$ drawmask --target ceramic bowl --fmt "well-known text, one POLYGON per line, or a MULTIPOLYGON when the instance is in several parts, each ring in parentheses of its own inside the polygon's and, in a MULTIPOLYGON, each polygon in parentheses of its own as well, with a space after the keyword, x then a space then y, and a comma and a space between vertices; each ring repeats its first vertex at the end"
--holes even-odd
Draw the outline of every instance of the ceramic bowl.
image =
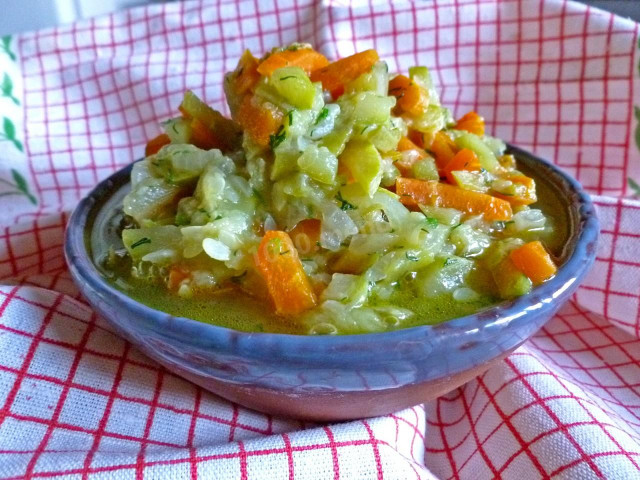
POLYGON ((570 233, 563 257, 564 261, 553 279, 535 288, 528 294, 477 313, 432 326, 422 326, 382 333, 339 336, 300 336, 283 334, 242 332, 169 315, 141 304, 110 285, 92 262, 89 240, 95 217, 113 207, 129 188, 130 165, 102 182, 82 200, 70 218, 66 233, 65 254, 73 279, 89 303, 125 338, 169 370, 233 402, 270 414, 319 421, 332 421, 381 415, 430 400, 454 389, 482 373, 532 336, 572 294, 594 261, 598 231, 598 223, 591 200, 578 183, 555 166, 524 151, 510 147, 520 164, 547 183, 567 212, 570 233))

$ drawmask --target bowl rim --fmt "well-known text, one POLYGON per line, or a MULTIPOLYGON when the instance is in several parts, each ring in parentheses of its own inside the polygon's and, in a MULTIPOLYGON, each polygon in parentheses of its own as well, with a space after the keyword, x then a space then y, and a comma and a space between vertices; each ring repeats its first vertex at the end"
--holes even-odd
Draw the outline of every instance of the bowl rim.
POLYGON ((384 332, 321 336, 260 332, 247 332, 202 322, 184 317, 176 317, 138 302, 112 286, 107 282, 94 264, 85 244, 85 226, 95 205, 100 205, 104 196, 114 188, 114 180, 128 174, 133 163, 127 165, 100 182, 82 199, 73 212, 67 224, 64 249, 67 264, 75 281, 80 280, 115 308, 119 306, 126 309, 142 321, 151 322, 163 336, 208 348, 215 346, 232 350, 240 349, 247 353, 273 350, 274 347, 282 351, 327 351, 338 350, 354 343, 365 343, 371 347, 395 345, 406 342, 425 341, 437 342, 442 335, 469 334, 474 330, 485 329, 511 322, 533 310, 554 308, 553 301, 564 296, 565 291, 575 289, 595 260, 595 247, 599 231, 599 224, 592 201, 579 182, 550 162, 512 145, 508 145, 508 151, 517 157, 526 157, 529 162, 537 164, 556 178, 551 183, 563 183, 568 208, 577 210, 577 217, 572 221, 576 228, 570 233, 569 242, 573 242, 573 251, 560 267, 554 278, 534 288, 529 293, 509 301, 499 303, 475 313, 432 325, 422 325, 384 332), (229 347, 230 339, 236 347, 229 347))

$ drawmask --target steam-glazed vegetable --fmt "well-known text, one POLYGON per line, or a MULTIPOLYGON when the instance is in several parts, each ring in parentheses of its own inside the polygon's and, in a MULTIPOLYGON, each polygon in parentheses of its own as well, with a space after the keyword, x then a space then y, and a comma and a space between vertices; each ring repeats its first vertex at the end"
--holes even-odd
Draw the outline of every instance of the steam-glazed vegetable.
POLYGON ((217 322, 235 328, 320 334, 372 332, 446 320, 525 293, 554 275, 557 267, 548 248, 560 234, 554 230, 553 217, 537 207, 536 181, 518 167, 502 141, 486 135, 484 118, 471 111, 456 121, 440 101, 427 67, 412 67, 407 74, 392 75, 373 49, 331 63, 307 44, 275 49, 258 60, 247 50, 234 71, 226 75, 224 86, 233 119, 226 119, 187 90, 180 108, 181 115, 164 123, 164 133, 149 142, 145 159, 132 167, 131 191, 124 200, 125 227, 121 233, 123 250, 114 245, 106 267, 119 272, 119 285, 136 285, 131 294, 152 305, 177 313, 213 321, 226 315, 205 305, 221 305, 236 318, 217 322))

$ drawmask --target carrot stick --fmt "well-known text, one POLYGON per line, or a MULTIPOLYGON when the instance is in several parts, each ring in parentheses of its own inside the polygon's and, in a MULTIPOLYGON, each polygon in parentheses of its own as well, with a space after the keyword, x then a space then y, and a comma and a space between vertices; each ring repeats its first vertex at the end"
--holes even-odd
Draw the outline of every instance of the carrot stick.
POLYGON ((165 134, 163 133, 150 140, 147 144, 145 148, 145 156, 149 156, 154 154, 158 152, 162 147, 170 143, 170 138, 165 134))
POLYGON ((402 137, 398 143, 397 150, 401 152, 409 151, 413 154, 408 155, 397 161, 394 164, 400 172, 402 176, 408 176, 412 175, 412 169, 414 165, 427 156, 426 152, 407 137, 402 137))
POLYGON ((484 118, 479 115, 476 112, 472 111, 466 114, 458 120, 455 128, 459 130, 464 130, 481 136, 484 135, 485 129, 485 123, 484 118))
POLYGON ((377 52, 374 50, 367 50, 341 59, 311 73, 311 80, 314 82, 320 81, 324 89, 329 91, 334 99, 338 98, 344 91, 345 85, 354 80, 364 73, 368 72, 379 59, 377 52))
POLYGON ((286 232, 280 231, 268 231, 261 240, 256 257, 256 266, 266 282, 269 293, 274 302, 278 315, 295 315, 315 306, 317 302, 316 296, 305 273, 292 240, 286 232))
POLYGON ((252 100, 252 96, 247 95, 243 100, 234 118, 259 146, 266 147, 269 145, 269 140, 271 135, 275 134, 282 122, 282 113, 277 110, 272 110, 256 104, 252 100))
POLYGON ((447 164, 443 170, 444 173, 451 184, 456 185, 456 182, 452 172, 455 171, 465 170, 470 171, 478 171, 481 167, 477 156, 471 149, 463 149, 454 155, 454 156, 447 164))
POLYGON ((557 272, 557 268, 550 256, 540 241, 532 241, 510 252, 510 257, 516 268, 529 277, 534 284, 539 284, 549 279, 557 272))
POLYGON ((501 220, 510 220, 512 216, 512 210, 510 205, 507 201, 485 194, 434 181, 426 181, 403 177, 399 177, 396 181, 396 192, 400 197, 401 202, 407 206, 413 207, 419 204, 436 206, 456 209, 471 214, 478 215, 483 214, 485 219, 490 221, 501 220))
POLYGON ((398 75, 389 82, 389 94, 395 96, 397 100, 397 108, 402 112, 406 112, 412 115, 420 115, 428 105, 428 97, 426 93, 420 86, 404 75, 398 75))
POLYGON ((321 227, 321 222, 316 219, 306 219, 299 222, 294 228, 289 231, 289 234, 298 252, 304 255, 310 253, 315 252, 319 249, 318 244, 320 239, 321 227))
POLYGON ((434 138, 429 148, 429 149, 434 155, 438 169, 444 169, 447 165, 454 157, 457 149, 454 143, 446 133, 441 131, 436 133, 434 138))
POLYGON ((271 76, 274 71, 280 68, 290 66, 297 66, 301 68, 308 74, 316 70, 327 66, 329 63, 325 56, 309 48, 294 50, 286 50, 274 53, 270 55, 258 65, 257 70, 258 73, 265 76, 271 76))

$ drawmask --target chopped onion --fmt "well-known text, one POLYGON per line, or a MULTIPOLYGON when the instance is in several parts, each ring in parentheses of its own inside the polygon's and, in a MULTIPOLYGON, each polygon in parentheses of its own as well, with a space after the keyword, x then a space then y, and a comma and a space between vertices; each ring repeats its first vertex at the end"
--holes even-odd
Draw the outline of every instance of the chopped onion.
POLYGON ((202 243, 202 247, 207 255, 214 259, 222 261, 228 261, 231 257, 231 249, 225 244, 218 240, 211 238, 205 238, 202 243))

